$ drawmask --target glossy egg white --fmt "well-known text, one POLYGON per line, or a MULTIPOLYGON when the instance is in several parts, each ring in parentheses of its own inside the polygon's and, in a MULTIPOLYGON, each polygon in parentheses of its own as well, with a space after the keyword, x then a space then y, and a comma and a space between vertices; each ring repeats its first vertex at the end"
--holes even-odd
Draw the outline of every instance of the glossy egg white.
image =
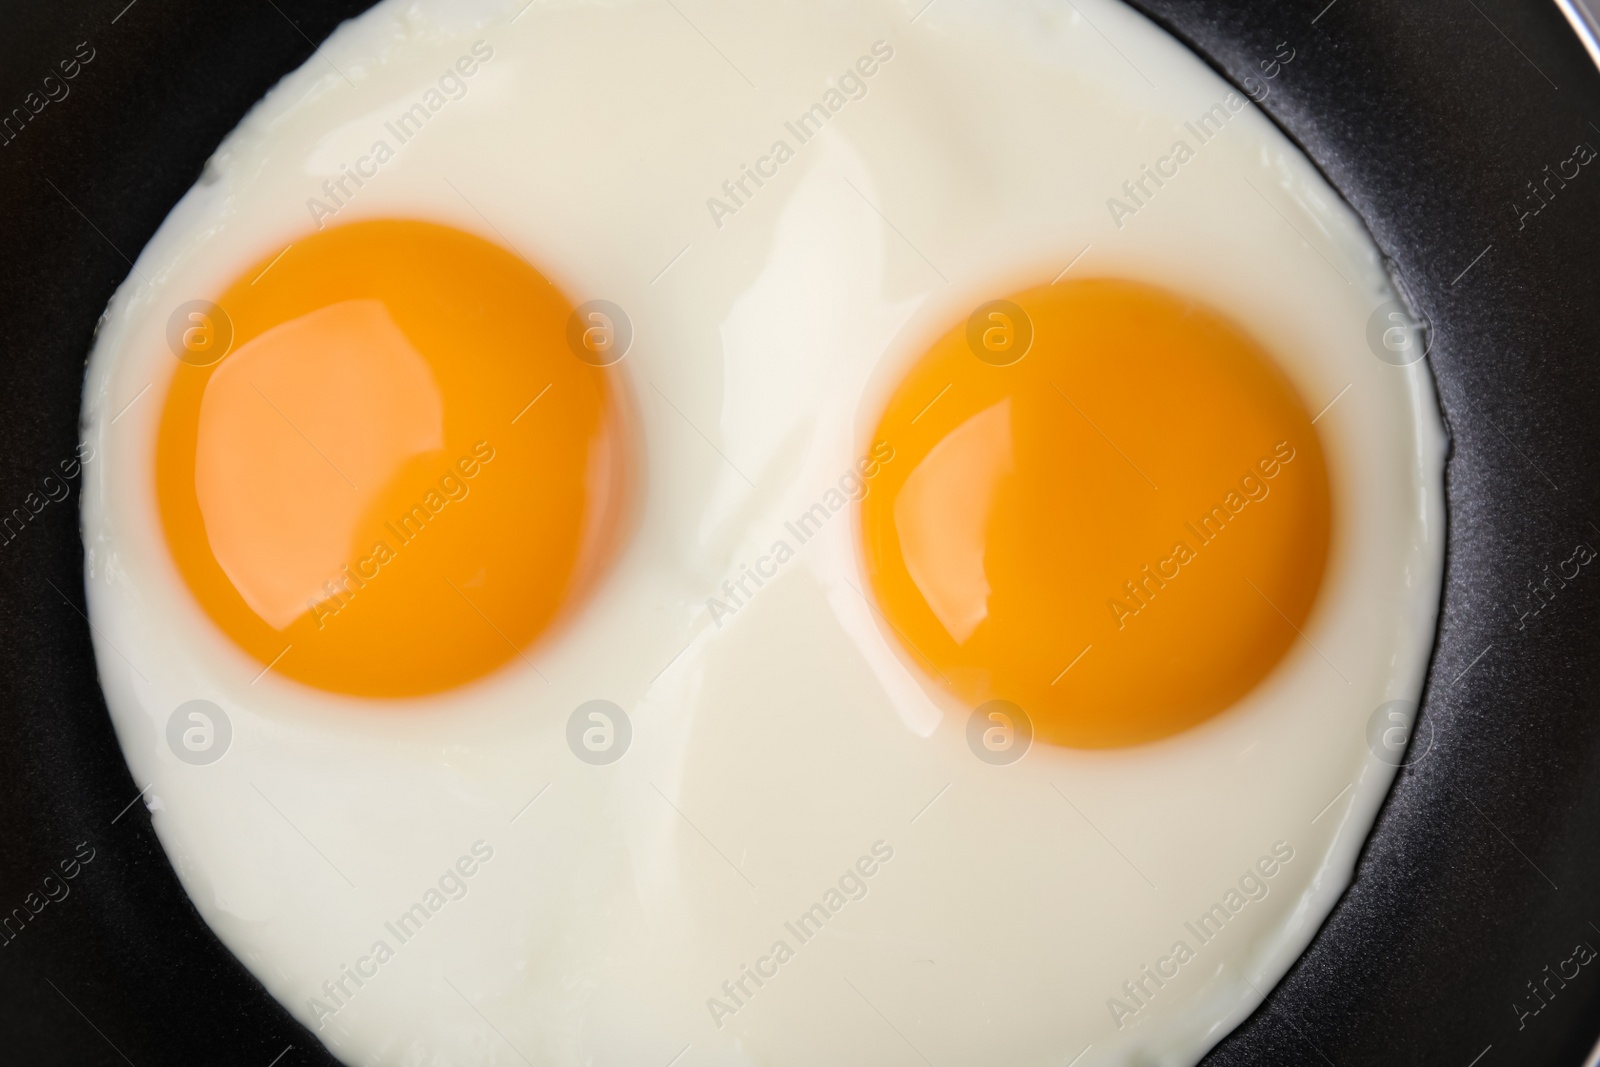
MULTIPOLYGON (((102 683, 123 750, 177 874, 209 926, 279 1000, 349 1064, 1191 1064, 1245 1017, 1303 950, 1345 886, 1394 770, 1369 744, 1369 721, 1386 701, 1418 699, 1431 647, 1441 574, 1443 433, 1426 368, 1377 358, 1368 321, 1394 295, 1372 240, 1311 164, 1256 108, 1171 38, 1116 0, 873 2, 385 2, 339 30, 244 119, 140 256, 100 327, 85 388, 85 571, 102 683), (639 523, 620 559, 570 626, 476 685, 397 706, 316 692, 261 670, 205 619, 167 555, 153 501, 153 436, 175 360, 163 341, 169 315, 319 226, 390 215, 442 221, 514 250, 577 301, 603 297, 627 309, 636 339, 620 369, 638 400, 645 465, 639 523), (966 713, 912 676, 871 611, 847 507, 802 544, 784 524, 826 497, 861 456, 896 373, 976 304, 1065 274, 1151 280, 1219 307, 1272 350, 1314 413, 1333 479, 1335 532, 1325 587, 1304 638, 1265 682, 1224 715, 1158 744, 1095 753, 1035 745, 1019 763, 993 767, 968 749, 966 713), (597 766, 568 747, 568 719, 591 699, 624 708, 633 734, 623 757, 597 766), (194 699, 223 708, 232 736, 215 762, 185 762, 167 739, 173 712, 194 699), (1123 186, 1157 165, 1177 172, 1134 202, 1123 186), (389 126, 419 103, 428 115, 402 144, 389 126), (754 568, 763 584, 734 604, 724 589, 754 568), (794 123, 820 103, 828 120, 802 141, 794 123)), ((1292 40, 1263 61, 1293 79, 1292 40)))

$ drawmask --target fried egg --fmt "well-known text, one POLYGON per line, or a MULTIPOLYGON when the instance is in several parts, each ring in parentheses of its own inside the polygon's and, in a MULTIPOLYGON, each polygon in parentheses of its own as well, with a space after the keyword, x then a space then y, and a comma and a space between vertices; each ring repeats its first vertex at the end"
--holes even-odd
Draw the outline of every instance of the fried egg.
POLYGON ((1441 585, 1443 434, 1417 331, 1358 218, 1255 104, 1296 71, 1288 40, 1244 93, 1117 0, 875 0, 869 3, 387 0, 339 29, 249 113, 155 235, 105 314, 89 364, 84 401, 86 583, 101 683, 120 743, 177 877, 216 936, 333 1053, 349 1064, 1192 1064, 1248 1014, 1302 952, 1344 888, 1391 779, 1428 664, 1441 585))

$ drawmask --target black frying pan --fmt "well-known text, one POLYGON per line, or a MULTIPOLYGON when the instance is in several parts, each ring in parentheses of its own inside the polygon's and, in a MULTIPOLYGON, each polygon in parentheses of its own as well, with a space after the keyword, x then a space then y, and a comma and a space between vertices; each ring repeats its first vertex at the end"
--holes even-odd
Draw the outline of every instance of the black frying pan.
MULTIPOLYGON (((1262 104, 1364 217, 1402 287, 1432 326, 1431 359, 1453 445, 1448 469, 1449 537, 1443 615, 1418 733, 1432 748, 1400 774, 1350 888, 1307 953, 1256 1013, 1210 1055, 1207 1064, 1437 1064, 1447 1067, 1582 1064, 1600 1033, 1600 958, 1563 983, 1552 980, 1582 941, 1600 947, 1600 559, 1543 601, 1532 592, 1583 543, 1600 548, 1600 159, 1565 184, 1541 184, 1580 141, 1600 148, 1600 76, 1552 0, 1136 0, 1241 86, 1285 43, 1296 52, 1262 104)), ((217 144, 257 99, 363 2, 94 0, 64 9, 8 4, 0 22, 0 521, 0 670, 0 918, 32 901, 39 912, 0 948, 0 1061, 41 1065, 334 1064, 210 933, 176 882, 116 744, 97 684, 83 601, 75 480, 44 482, 74 455, 83 367, 98 316, 135 257, 217 144)))

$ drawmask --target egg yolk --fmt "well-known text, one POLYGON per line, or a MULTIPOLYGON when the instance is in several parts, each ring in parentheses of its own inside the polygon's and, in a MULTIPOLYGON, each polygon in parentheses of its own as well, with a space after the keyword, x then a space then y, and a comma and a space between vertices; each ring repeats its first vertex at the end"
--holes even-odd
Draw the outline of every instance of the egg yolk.
POLYGON ((1011 700, 1028 714, 1038 738, 1066 747, 1106 748, 1152 741, 1191 727, 1233 704, 1265 678, 1305 629, 1328 559, 1331 522, 1329 478, 1316 431, 1294 388, 1261 347, 1216 312, 1156 287, 1119 280, 1088 279, 1035 289, 984 306, 937 341, 896 387, 875 434, 895 449, 860 506, 867 577, 888 628, 930 679, 973 707, 992 699, 1011 700))
POLYGON ((326 229, 258 262, 174 336, 177 364, 159 423, 155 475, 158 508, 170 554, 189 589, 215 624, 266 669, 324 690, 370 697, 406 697, 450 689, 516 660, 534 667, 528 650, 574 610, 615 547, 629 479, 628 424, 617 373, 578 356, 567 341, 574 308, 539 272, 506 250, 450 227, 407 220, 377 220, 326 229))

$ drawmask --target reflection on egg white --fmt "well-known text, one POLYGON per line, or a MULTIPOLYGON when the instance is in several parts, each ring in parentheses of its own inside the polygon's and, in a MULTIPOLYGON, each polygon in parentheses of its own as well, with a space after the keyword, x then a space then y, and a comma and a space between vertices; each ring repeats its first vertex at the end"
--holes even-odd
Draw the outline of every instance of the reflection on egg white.
POLYGON ((1306 945, 1340 893, 1394 771, 1366 743, 1374 708, 1418 696, 1432 639, 1442 560, 1442 432, 1424 363, 1395 366, 1367 350, 1366 322, 1393 294, 1372 241, 1310 163, 1249 103, 1161 31, 1114 0, 834 4, 387 2, 343 27, 248 115, 142 254, 101 328, 87 378, 84 536, 102 682, 130 768, 150 783, 156 831, 200 914, 273 994, 346 1063, 626 1064, 1192 1063, 1253 1009, 1306 945), (638 530, 573 624, 485 681, 396 709, 301 688, 246 658, 204 619, 167 556, 152 498, 153 436, 173 358, 163 337, 173 307, 208 295, 316 227, 392 215, 441 221, 513 249, 579 302, 606 299, 626 311, 646 468, 638 530), (1306 641, 1229 713, 1159 744, 1093 753, 1034 743, 1016 763, 985 763, 967 745, 968 716, 892 646, 861 576, 852 495, 872 492, 870 428, 908 362, 979 304, 1061 276, 1132 276, 1195 296, 1237 320, 1281 360, 1318 420, 1335 493, 1335 549, 1306 641), (165 742, 174 708, 211 700, 233 726, 229 750, 207 765, 183 760, 165 742), (580 757, 568 739, 574 708, 613 703, 631 727, 624 754, 608 763, 580 757))

